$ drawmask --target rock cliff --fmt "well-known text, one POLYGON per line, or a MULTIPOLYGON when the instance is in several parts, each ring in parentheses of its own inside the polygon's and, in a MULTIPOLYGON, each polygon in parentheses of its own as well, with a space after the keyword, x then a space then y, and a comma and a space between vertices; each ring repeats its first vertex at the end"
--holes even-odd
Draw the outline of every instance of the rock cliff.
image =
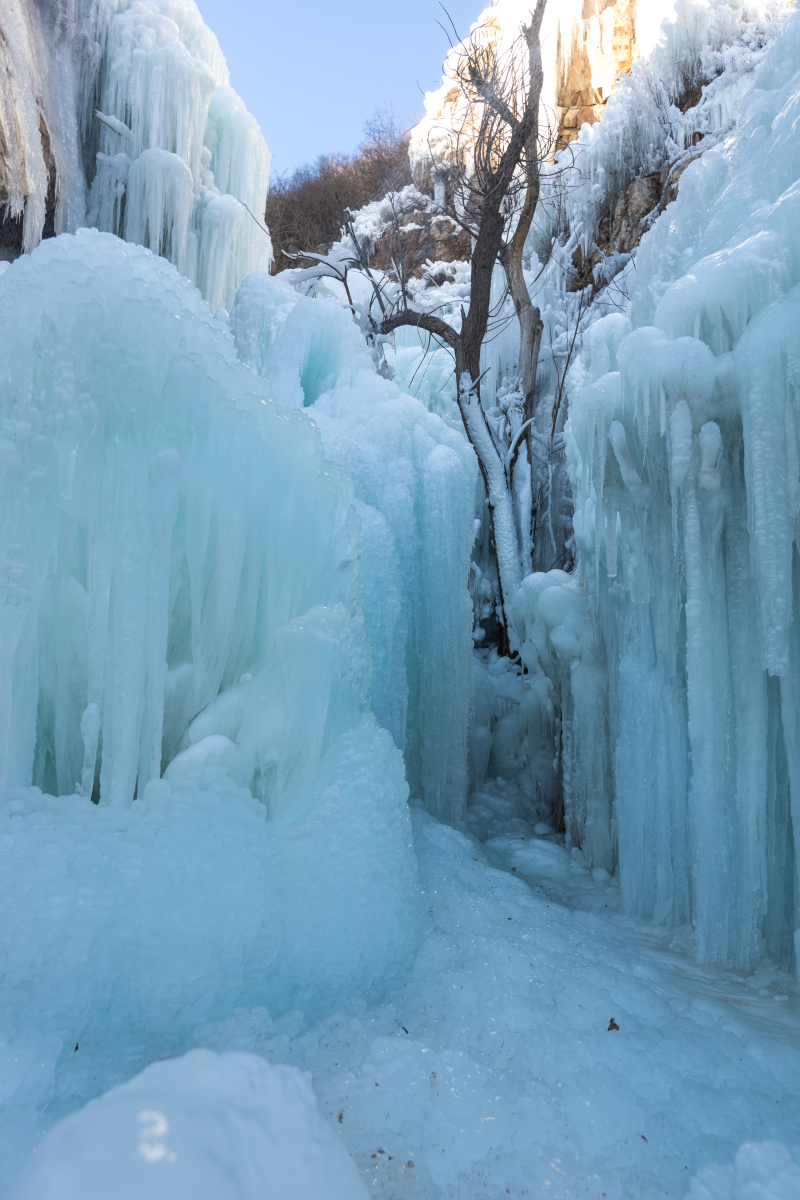
MULTIPOLYGON (((672 13, 674 0, 562 0, 548 5, 544 20, 542 39, 545 85, 543 93, 544 118, 550 127, 552 152, 576 139, 583 124, 598 121, 620 75, 629 69, 632 62, 654 44, 662 19, 672 13)), ((412 164, 417 185, 431 191, 435 187, 438 162, 446 162, 453 152, 453 132, 463 120, 461 94, 454 77, 460 49, 457 45, 447 56, 441 85, 425 97, 425 115, 413 132, 411 142, 412 164)), ((509 52, 532 7, 530 0, 496 0, 485 8, 469 36, 494 47, 499 57, 509 52)))

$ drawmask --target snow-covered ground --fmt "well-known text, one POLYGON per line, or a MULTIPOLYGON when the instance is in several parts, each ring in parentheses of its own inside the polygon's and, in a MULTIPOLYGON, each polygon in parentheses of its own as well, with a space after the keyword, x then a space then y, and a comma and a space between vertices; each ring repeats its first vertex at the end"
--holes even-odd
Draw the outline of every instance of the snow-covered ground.
MULTIPOLYGON (((196 1045, 223 1052, 243 1051, 309 1072, 320 1110, 352 1156, 371 1194, 390 1200, 497 1200, 509 1196, 680 1200, 687 1195, 725 1200, 791 1200, 800 1194, 800 1158, 789 1157, 800 1131, 800 995, 788 975, 769 965, 750 977, 694 965, 685 953, 688 930, 672 931, 619 916, 619 889, 612 880, 595 880, 563 849, 563 840, 529 824, 524 794, 499 780, 471 797, 468 834, 442 824, 418 808, 412 810, 414 842, 428 914, 425 938, 405 981, 372 1007, 357 997, 310 1026, 297 1008, 273 1021, 264 1007, 232 1006, 227 1020, 198 1024, 189 1036, 142 1056, 140 1035, 96 1051, 90 1040, 61 1060, 56 1091, 39 1128, 149 1065, 196 1045)), ((131 1120, 128 1138, 132 1149, 140 1131, 131 1120)), ((160 1159, 151 1170, 169 1172, 169 1163, 160 1159)), ((36 1137, 29 1131, 21 1148, 28 1150, 36 1137)), ((11 1149, 6 1141, 0 1153, 7 1164, 11 1149)))

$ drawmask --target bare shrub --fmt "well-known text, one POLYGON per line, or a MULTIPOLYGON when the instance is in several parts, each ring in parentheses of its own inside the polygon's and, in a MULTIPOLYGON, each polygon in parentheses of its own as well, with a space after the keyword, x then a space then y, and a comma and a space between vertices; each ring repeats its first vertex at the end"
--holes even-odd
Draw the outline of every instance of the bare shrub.
POLYGON ((283 253, 296 253, 299 248, 325 253, 340 236, 342 224, 342 211, 336 195, 345 207, 354 211, 392 191, 398 191, 412 182, 408 153, 409 132, 402 128, 391 110, 379 110, 364 126, 364 139, 353 154, 333 153, 319 156, 314 163, 301 166, 272 180, 266 205, 265 218, 271 233, 275 255, 273 273, 298 265, 283 253))

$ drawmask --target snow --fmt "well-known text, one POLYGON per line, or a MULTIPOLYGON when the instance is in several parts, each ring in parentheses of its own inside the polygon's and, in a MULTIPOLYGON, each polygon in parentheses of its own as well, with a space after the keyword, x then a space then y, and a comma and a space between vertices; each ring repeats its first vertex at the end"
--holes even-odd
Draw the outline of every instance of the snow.
MULTIPOLYGON (((526 796, 515 784, 487 782, 469 803, 469 835, 437 822, 420 808, 411 809, 423 902, 428 908, 420 953, 397 981, 374 998, 344 987, 328 1011, 267 1009, 254 969, 264 978, 264 951, 243 964, 232 933, 246 938, 259 928, 252 867, 258 848, 258 803, 213 789, 134 803, 130 811, 92 810, 86 801, 20 795, 6 827, 31 840, 17 872, 2 874, 10 893, 21 896, 9 913, 16 956, 30 944, 22 932, 35 920, 44 956, 16 994, 23 1024, 7 1050, 18 1061, 3 1077, 22 1092, 4 1115, 4 1162, 17 1161, 41 1130, 111 1084, 134 1078, 92 1109, 81 1109, 74 1121, 120 1120, 153 1108, 169 1122, 167 1149, 179 1155, 186 1104, 200 1155, 212 1120, 262 1125, 258 1097, 238 1082, 224 1085, 222 1066, 230 1051, 309 1072, 321 1113, 375 1196, 462 1196, 472 1200, 489 1194, 585 1194, 586 1187, 618 1200, 649 1191, 682 1200, 697 1172, 699 1182, 768 1176, 791 1180, 798 1161, 772 1144, 739 1151, 744 1142, 796 1144, 799 1063, 797 992, 791 977, 770 969, 747 980, 728 970, 694 966, 684 955, 686 934, 620 916, 618 884, 594 881, 560 837, 531 827, 526 796), (222 1053, 218 1086, 236 1088, 223 1107, 211 1082, 190 1086, 193 1045, 222 1053), (72 863, 55 891, 39 882, 52 877, 53 860, 72 863), (99 845, 88 838, 99 815, 106 829, 99 845), (227 989, 227 998, 210 1001, 215 983, 227 989), (91 929, 101 935, 85 958, 91 929)), ((346 902, 329 919, 316 905, 302 916, 303 940, 320 919, 335 926, 346 902)), ((57 1126, 77 1158, 78 1126, 57 1126)), ((141 1126, 129 1119, 128 1153, 139 1144, 141 1126)), ((337 890, 353 871, 343 863, 334 875, 337 890)), ((315 879, 304 869, 297 896, 315 879)), ((382 937, 369 943, 368 960, 380 948, 382 937)))
POLYGON ((110 1193, 122 1200, 148 1195, 153 1200, 276 1200, 291 1195, 299 1200, 354 1200, 367 1195, 353 1165, 317 1111, 315 1098, 306 1078, 294 1067, 273 1067, 254 1055, 196 1050, 182 1058, 149 1066, 142 1074, 61 1121, 45 1139, 17 1196, 40 1200, 66 1200, 79 1194, 86 1200, 106 1200, 110 1193))
POLYGON ((756 1135, 794 1145, 797 1126, 797 1021, 792 981, 778 972, 764 997, 730 974, 691 967, 663 929, 619 917, 616 885, 595 885, 558 842, 536 837, 524 816, 527 798, 515 786, 491 784, 471 799, 470 828, 485 844, 414 812, 415 842, 432 928, 407 982, 382 1005, 365 1010, 356 1003, 316 1025, 296 1044, 311 1072, 321 1109, 337 1122, 373 1193, 382 1196, 453 1196, 470 1200, 487 1195, 606 1195, 621 1200, 635 1194, 684 1197, 694 1172, 711 1158, 728 1166, 741 1143, 756 1135), (552 863, 558 862, 563 883, 552 879, 552 863), (792 992, 789 1002, 775 999, 784 988, 792 992), (620 1030, 607 1029, 613 1016, 620 1030))
POLYGON ((726 1167, 710 1164, 702 1169, 693 1180, 688 1200, 746 1200, 750 1197, 767 1200, 789 1200, 800 1189, 800 1168, 781 1143, 766 1142, 756 1145, 745 1145, 740 1148, 734 1164, 726 1167))

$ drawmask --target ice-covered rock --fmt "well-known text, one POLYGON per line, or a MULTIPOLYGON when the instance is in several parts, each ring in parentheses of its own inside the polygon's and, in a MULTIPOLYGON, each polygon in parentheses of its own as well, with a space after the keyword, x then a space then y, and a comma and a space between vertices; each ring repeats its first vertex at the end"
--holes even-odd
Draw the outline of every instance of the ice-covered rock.
MULTIPOLYGON (((621 73, 627 72, 635 58, 653 48, 662 20, 675 14, 675 0, 629 0, 595 3, 591 0, 562 0, 546 7, 542 29, 544 73, 543 107, 555 124, 554 134, 560 147, 575 138, 584 123, 598 121, 621 73)), ((410 148, 415 175, 421 182, 432 169, 436 181, 437 166, 452 155, 466 116, 456 81, 459 44, 447 56, 441 86, 425 95, 425 115, 413 131, 410 148)), ((529 21, 533 6, 529 0, 497 0, 484 9, 472 26, 470 35, 485 45, 502 61, 509 53, 524 24, 529 21)))

